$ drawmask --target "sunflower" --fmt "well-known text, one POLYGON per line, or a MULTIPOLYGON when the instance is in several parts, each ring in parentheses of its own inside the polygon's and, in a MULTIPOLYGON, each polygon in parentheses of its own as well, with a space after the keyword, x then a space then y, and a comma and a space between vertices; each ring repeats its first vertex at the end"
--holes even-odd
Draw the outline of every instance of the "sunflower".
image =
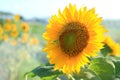
POLYGON ((0 35, 2 35, 3 31, 2 27, 0 25, 0 35))
POLYGON ((6 42, 8 42, 9 37, 8 36, 6 33, 3 37, 3 40, 6 42))
POLYGON ((15 22, 16 21, 19 21, 20 19, 20 15, 18 14, 17 13, 14 17, 15 22))
POLYGON ((13 37, 17 37, 18 35, 18 31, 17 30, 13 30, 11 33, 12 38, 13 37))
POLYGON ((21 28, 23 32, 28 32, 29 31, 29 27, 27 23, 25 22, 24 21, 21 25, 21 28))
POLYGON ((4 27, 5 31, 8 32, 11 30, 11 25, 9 24, 5 24, 4 27))
POLYGON ((113 40, 110 36, 106 36, 105 40, 104 41, 105 46, 109 48, 109 51, 108 52, 112 54, 110 55, 119 56, 120 56, 120 45, 113 40))
POLYGON ((7 23, 10 23, 11 21, 10 17, 9 19, 8 17, 6 20, 7 23))
POLYGON ((16 24, 11 24, 11 29, 12 31, 17 30, 16 24))
POLYGON ((3 36, 2 37, 3 31, 1 24, 0 27, 0 40, 2 40, 3 36))
POLYGON ((21 41, 23 42, 21 43, 26 43, 28 41, 29 35, 30 34, 27 33, 23 34, 23 35, 21 39, 23 39, 21 41))
POLYGON ((88 11, 86 7, 82 7, 78 10, 77 10, 75 5, 68 4, 70 5, 64 9, 62 13, 59 9, 58 14, 59 15, 53 15, 50 20, 49 18, 49 23, 47 26, 46 31, 43 35, 43 36, 46 40, 48 43, 43 50, 48 53, 47 55, 48 59, 49 57, 50 63, 55 65, 54 68, 56 70, 62 70, 64 73, 69 74, 73 72, 79 73, 81 67, 85 67, 83 66, 89 62, 89 61, 87 57, 94 56, 98 55, 95 53, 100 50, 103 46, 104 34, 106 30, 104 28, 101 24, 102 18, 97 16, 99 15, 95 13, 95 8, 93 8, 89 10, 88 11))
POLYGON ((17 41, 16 40, 12 40, 11 43, 12 47, 13 46, 17 45, 17 41))
POLYGON ((40 43, 38 39, 36 38, 31 38, 30 40, 30 44, 33 45, 38 45, 40 43))

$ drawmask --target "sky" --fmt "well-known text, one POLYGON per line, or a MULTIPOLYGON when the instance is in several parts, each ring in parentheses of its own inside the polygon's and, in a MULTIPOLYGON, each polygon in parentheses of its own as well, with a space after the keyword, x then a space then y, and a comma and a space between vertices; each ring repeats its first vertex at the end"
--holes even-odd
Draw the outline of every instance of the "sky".
POLYGON ((57 14, 59 8, 62 11, 65 7, 69 5, 69 3, 74 4, 79 8, 82 6, 87 6, 88 8, 89 9, 95 7, 96 9, 96 13, 97 13, 102 17, 104 18, 102 19, 120 19, 120 0, 0 0, 0 11, 10 12, 14 14, 19 14, 23 16, 25 18, 31 18, 36 17, 41 18, 45 18, 55 14, 57 14))

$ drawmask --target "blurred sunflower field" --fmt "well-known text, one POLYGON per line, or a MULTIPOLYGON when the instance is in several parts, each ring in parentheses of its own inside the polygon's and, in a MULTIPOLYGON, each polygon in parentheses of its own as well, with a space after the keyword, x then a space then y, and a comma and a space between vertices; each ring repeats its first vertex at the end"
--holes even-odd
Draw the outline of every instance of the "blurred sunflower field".
POLYGON ((41 54, 42 46, 44 42, 41 35, 45 29, 45 24, 39 23, 28 23, 22 20, 20 15, 18 14, 15 15, 14 14, 12 18, 1 19, 0 30, 0 72, 2 72, 4 73, 1 73, 0 80, 24 80, 24 74, 37 66, 45 62, 47 62, 47 59, 43 59, 45 58, 45 54, 41 54), (36 57, 39 56, 38 58, 36 57), (38 61, 40 60, 41 62, 38 61))
POLYGON ((38 19, 38 18, 31 20, 24 19, 20 14, 12 14, 12 15, 8 13, 0 12, 0 73, 0 80, 120 80, 120 31, 119 33, 120 27, 120 20, 109 20, 105 19, 105 20, 96 12, 96 8, 90 8, 90 9, 86 6, 77 7, 76 4, 69 3, 69 4, 65 6, 63 10, 59 9, 58 8, 58 13, 51 15, 49 18, 45 19, 38 19))

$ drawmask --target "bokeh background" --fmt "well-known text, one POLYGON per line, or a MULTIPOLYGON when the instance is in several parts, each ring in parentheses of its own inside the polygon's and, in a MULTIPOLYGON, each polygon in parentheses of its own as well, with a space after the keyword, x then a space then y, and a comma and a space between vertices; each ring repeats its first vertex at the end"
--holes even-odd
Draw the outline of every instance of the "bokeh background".
MULTIPOLYGON (((63 0, 65 1, 61 0, 0 0, 0 24, 2 25, 5 21, 7 18, 12 19, 13 19, 14 15, 19 14, 21 18, 21 21, 25 22, 29 25, 30 29, 29 34, 29 39, 33 38, 37 38, 38 42, 37 44, 33 41, 32 46, 29 41, 29 40, 25 43, 23 44, 22 42, 18 41, 17 42, 15 45, 11 45, 11 40, 5 41, 4 40, 0 42, 0 80, 24 80, 24 75, 25 73, 30 71, 40 65, 43 65, 48 62, 48 61, 45 54, 42 50, 42 49, 44 46, 45 42, 43 38, 42 37, 42 33, 45 32, 45 29, 48 22, 48 20, 52 15, 57 14, 58 9, 63 10, 65 6, 66 6, 70 3, 75 4, 78 8, 81 6, 86 6, 89 8, 87 9, 95 7, 96 8, 96 12, 100 15, 99 16, 103 17, 103 21, 102 23, 108 30, 107 34, 109 34, 116 42, 120 43, 120 9, 119 0, 63 0)), ((35 77, 34 79, 29 79, 32 80, 39 80, 39 77, 35 77)))

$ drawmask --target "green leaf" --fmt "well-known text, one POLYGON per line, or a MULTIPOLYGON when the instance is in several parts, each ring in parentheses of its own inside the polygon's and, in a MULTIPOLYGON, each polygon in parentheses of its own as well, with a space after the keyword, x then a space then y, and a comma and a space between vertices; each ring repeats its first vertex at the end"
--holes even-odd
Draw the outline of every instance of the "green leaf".
POLYGON ((40 66, 36 68, 35 69, 28 73, 27 72, 27 77, 32 77, 30 78, 37 76, 39 76, 41 80, 53 80, 57 78, 58 76, 62 74, 62 72, 56 71, 53 70, 53 66, 46 66, 42 67, 40 66))
POLYGON ((120 78, 120 60, 118 61, 113 61, 115 66, 115 74, 117 78, 120 78))
POLYGON ((33 74, 35 73, 29 72, 25 74, 25 80, 28 80, 28 77, 31 78, 35 77, 37 75, 33 74))
POLYGON ((85 80, 101 80, 99 76, 98 76, 92 71, 88 69, 81 69, 80 73, 76 75, 72 76, 76 79, 74 80, 82 80, 80 79, 85 80))
POLYGON ((92 60, 89 66, 89 69, 93 71, 103 80, 114 80, 115 78, 115 67, 112 61, 105 58, 97 58, 93 60, 92 60))
POLYGON ((106 56, 109 55, 111 55, 109 54, 113 52, 112 51, 110 47, 106 44, 105 44, 103 49, 101 49, 101 50, 102 55, 106 56))
POLYGON ((109 58, 113 61, 120 61, 120 57, 118 56, 111 56, 107 57, 109 58))
POLYGON ((25 74, 25 76, 33 78, 31 77, 35 77, 35 74, 31 72, 29 72, 25 74))

